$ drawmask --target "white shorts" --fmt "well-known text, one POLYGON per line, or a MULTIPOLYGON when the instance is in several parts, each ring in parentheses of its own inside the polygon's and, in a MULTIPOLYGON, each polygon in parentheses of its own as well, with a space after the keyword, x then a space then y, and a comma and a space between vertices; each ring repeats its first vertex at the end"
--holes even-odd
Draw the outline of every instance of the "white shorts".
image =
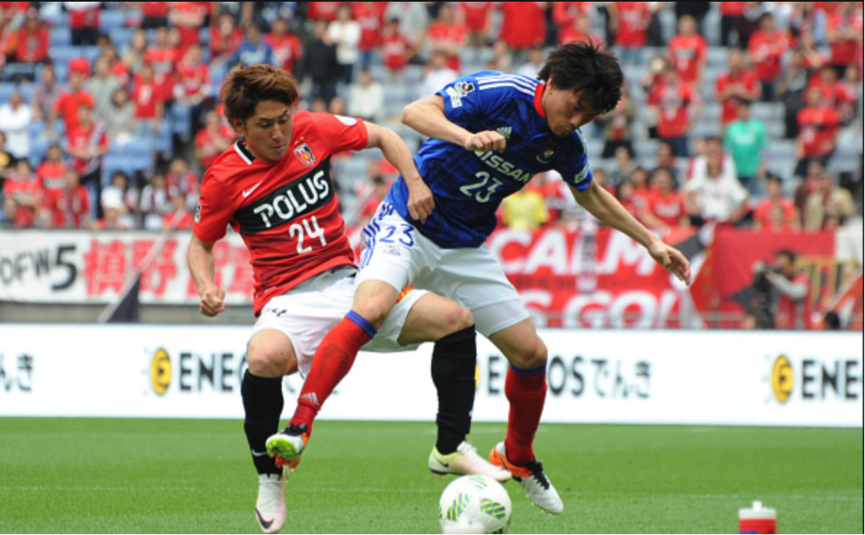
MULTIPOLYGON (((293 345, 301 375, 305 377, 309 370, 315 353, 322 339, 351 310, 355 287, 354 268, 343 267, 328 271, 305 282, 284 294, 271 298, 264 307, 253 329, 253 335, 264 329, 275 329, 285 334, 293 345)), ((414 349, 420 345, 402 346, 397 342, 410 309, 427 291, 411 290, 399 301, 374 338, 362 347, 362 351, 385 352, 406 351, 414 349)))
POLYGON ((444 249, 424 236, 411 224, 406 221, 387 203, 382 202, 370 223, 363 230, 360 270, 357 276, 357 284, 367 280, 378 280, 388 283, 398 290, 411 284, 458 302, 472 312, 477 330, 487 337, 528 318, 529 314, 517 291, 507 278, 486 245, 476 248, 444 249))

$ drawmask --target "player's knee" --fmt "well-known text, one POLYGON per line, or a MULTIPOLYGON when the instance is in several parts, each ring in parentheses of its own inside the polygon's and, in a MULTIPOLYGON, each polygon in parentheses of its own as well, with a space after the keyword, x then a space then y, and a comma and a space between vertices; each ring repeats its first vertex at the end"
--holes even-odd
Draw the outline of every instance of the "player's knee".
POLYGON ((511 363, 518 368, 524 369, 537 368, 546 364, 548 357, 548 353, 547 348, 543 341, 537 336, 535 342, 524 347, 511 359, 511 363))
MULTIPOLYGON (((247 350, 247 363, 251 374, 261 377, 279 377, 293 372, 292 367, 291 356, 274 344, 270 344, 265 341, 252 340, 248 343, 247 350)), ((294 367, 296 370, 296 363, 294 367)))
POLYGON ((377 329, 381 328, 392 308, 392 304, 385 303, 380 300, 369 300, 352 307, 354 311, 360 315, 370 323, 377 329))
POLYGON ((440 317, 448 334, 458 332, 473 326, 475 322, 470 311, 464 307, 456 303, 451 303, 451 306, 444 310, 440 317))

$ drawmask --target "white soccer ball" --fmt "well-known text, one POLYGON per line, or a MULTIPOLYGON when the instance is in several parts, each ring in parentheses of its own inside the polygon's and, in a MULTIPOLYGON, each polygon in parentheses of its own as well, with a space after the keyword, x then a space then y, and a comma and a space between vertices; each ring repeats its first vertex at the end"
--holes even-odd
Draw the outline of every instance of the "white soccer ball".
POLYGON ((490 477, 481 475, 466 475, 455 480, 446 487, 440 499, 440 522, 444 533, 506 533, 509 524, 512 508, 508 493, 502 485, 490 477))

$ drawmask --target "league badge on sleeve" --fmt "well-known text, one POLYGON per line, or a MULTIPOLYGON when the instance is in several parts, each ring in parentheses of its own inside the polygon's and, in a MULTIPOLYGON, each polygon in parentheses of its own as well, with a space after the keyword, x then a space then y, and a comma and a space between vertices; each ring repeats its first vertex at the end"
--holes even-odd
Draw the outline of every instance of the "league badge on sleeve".
POLYGON ((299 146, 293 150, 295 155, 304 165, 309 166, 313 166, 316 160, 315 156, 310 148, 307 143, 304 143, 299 146))
POLYGON ((195 211, 194 218, 195 223, 199 223, 201 218, 201 214, 202 208, 201 204, 199 203, 195 211))

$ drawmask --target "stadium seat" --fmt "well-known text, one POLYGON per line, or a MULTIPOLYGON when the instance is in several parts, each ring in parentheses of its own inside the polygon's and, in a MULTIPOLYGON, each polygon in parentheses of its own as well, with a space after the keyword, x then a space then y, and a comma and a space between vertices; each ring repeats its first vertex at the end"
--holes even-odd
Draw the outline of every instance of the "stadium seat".
POLYGON ((91 65, 98 56, 102 52, 99 46, 68 46, 62 47, 61 46, 49 48, 49 56, 55 65, 60 64, 68 64, 70 60, 77 58, 86 58, 91 65))
POLYGON ((127 25, 127 13, 122 11, 114 10, 106 10, 101 11, 99 14, 99 24, 101 32, 108 32, 113 29, 121 28, 127 25))
POLYGON ((9 98, 14 91, 19 90, 19 85, 15 83, 7 82, 2 82, 0 85, 0 104, 8 102, 9 98))
POLYGON ((131 41, 133 35, 136 29, 135 28, 121 27, 110 29, 108 35, 113 45, 119 50, 131 41))
POLYGON ((49 29, 49 37, 50 47, 63 47, 72 45, 72 39, 71 30, 67 27, 54 27, 49 29))
POLYGON ((20 77, 28 77, 32 79, 35 78, 36 74, 37 65, 30 63, 9 63, 2 70, 2 80, 8 82, 20 77))
POLYGON ((172 132, 177 135, 190 140, 193 134, 191 131, 191 106, 175 103, 172 107, 170 114, 172 128, 172 132))
POLYGON ((173 147, 172 124, 168 121, 162 121, 159 130, 155 139, 154 149, 158 152, 165 155, 169 155, 172 151, 173 147))
POLYGON ((127 139, 125 142, 120 143, 116 142, 111 142, 109 150, 109 154, 129 157, 131 159, 142 157, 152 157, 155 149, 153 139, 135 137, 127 139))
MULTIPOLYGON (((68 14, 60 10, 58 5, 56 9, 49 10, 44 7, 40 10, 39 18, 43 22, 53 28, 68 27, 68 14)), ((52 3, 45 3, 49 5, 52 3)))
POLYGON ((202 27, 199 32, 199 41, 202 45, 206 47, 209 43, 210 39, 210 27, 202 27))
POLYGON ((44 161, 48 148, 55 142, 43 136, 33 138, 31 136, 30 153, 28 159, 35 169, 37 167, 44 161))

